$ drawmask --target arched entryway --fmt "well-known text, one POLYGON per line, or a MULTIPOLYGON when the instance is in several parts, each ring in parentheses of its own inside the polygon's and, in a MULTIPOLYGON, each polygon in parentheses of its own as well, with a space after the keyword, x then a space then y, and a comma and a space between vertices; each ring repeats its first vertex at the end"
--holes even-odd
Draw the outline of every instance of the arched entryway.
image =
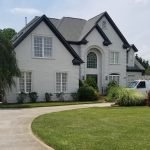
POLYGON ((102 53, 100 49, 100 48, 95 47, 91 47, 87 52, 86 57, 86 65, 85 69, 86 79, 89 78, 93 78, 97 84, 98 87, 101 92, 102 84, 102 53))

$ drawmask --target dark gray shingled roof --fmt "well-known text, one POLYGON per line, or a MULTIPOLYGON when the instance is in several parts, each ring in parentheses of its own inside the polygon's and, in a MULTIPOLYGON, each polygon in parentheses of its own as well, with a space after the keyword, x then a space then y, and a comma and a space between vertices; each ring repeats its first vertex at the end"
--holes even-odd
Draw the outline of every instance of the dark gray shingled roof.
MULTIPOLYGON (((58 30, 63 36, 67 41, 80 41, 89 31, 95 25, 98 20, 104 13, 102 13, 88 20, 78 18, 66 17, 61 18, 63 19, 49 18, 49 19, 58 30)), ((18 38, 30 28, 34 25, 34 24, 40 17, 37 16, 34 18, 20 31, 18 33, 12 40, 13 42, 17 42, 15 41, 18 40, 18 38)))
POLYGON ((140 64, 136 58, 135 59, 135 63, 133 67, 131 67, 127 66, 127 71, 130 72, 144 72, 145 70, 145 68, 140 64))

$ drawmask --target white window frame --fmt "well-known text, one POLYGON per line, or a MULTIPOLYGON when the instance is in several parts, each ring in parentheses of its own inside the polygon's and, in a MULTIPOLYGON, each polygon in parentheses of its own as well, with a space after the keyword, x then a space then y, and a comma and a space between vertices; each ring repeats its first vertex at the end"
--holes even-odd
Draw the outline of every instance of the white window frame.
POLYGON ((40 58, 43 59, 41 58, 45 59, 52 58, 53 54, 53 37, 49 36, 39 35, 33 34, 32 37, 32 57, 35 58, 40 58), (42 37, 42 57, 39 57, 35 56, 34 43, 34 37, 42 37), (52 41, 51 54, 50 56, 44 56, 44 38, 51 38, 52 41))
POLYGON ((87 68, 90 69, 97 69, 97 63, 98 62, 97 58, 98 60, 97 55, 95 52, 92 51, 88 53, 87 56, 87 68), (89 55, 93 54, 95 55, 95 59, 94 62, 95 60, 94 64, 95 66, 93 68, 93 62, 91 62, 91 57, 90 59, 90 63, 88 58, 89 56, 89 55))
POLYGON ((68 72, 57 72, 55 74, 55 92, 58 93, 67 93, 68 89, 68 72), (64 74, 65 73, 67 75, 66 84, 66 91, 62 91, 63 87, 63 85, 62 82, 63 84, 62 79, 62 74, 64 74), (60 84, 60 91, 57 91, 57 73, 60 73, 61 74, 61 78, 60 81, 61 79, 60 84))
MULTIPOLYGON (((27 81, 26 83, 27 79, 27 76, 26 78, 27 74, 27 73, 31 73, 31 89, 30 93, 32 91, 32 72, 30 71, 22 71, 24 72, 20 72, 24 74, 24 92, 23 90, 24 93, 28 93, 30 92, 27 92, 27 85, 26 87, 27 81)), ((18 84, 19 88, 17 89, 19 89, 19 93, 21 93, 22 91, 21 92, 20 85, 20 79, 18 79, 18 84)))
POLYGON ((118 65, 120 61, 120 53, 115 51, 111 51, 110 54, 110 64, 118 65), (117 57, 118 57, 118 61, 117 62, 117 57), (113 56, 113 60, 112 62, 112 58, 113 56), (118 55, 118 56, 117 56, 117 55, 118 55))
POLYGON ((120 83, 120 75, 118 74, 109 74, 109 82, 114 81, 118 82, 115 80, 113 79, 116 77, 118 77, 119 80, 118 81, 119 81, 118 84, 120 83), (110 80, 110 77, 112 77, 112 80, 110 80))

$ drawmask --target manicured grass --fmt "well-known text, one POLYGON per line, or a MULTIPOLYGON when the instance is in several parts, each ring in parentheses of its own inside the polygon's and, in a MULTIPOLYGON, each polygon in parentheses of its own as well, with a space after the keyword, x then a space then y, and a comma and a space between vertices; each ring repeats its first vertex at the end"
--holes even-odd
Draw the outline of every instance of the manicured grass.
POLYGON ((54 113, 42 115, 35 119, 32 124, 32 129, 35 135, 42 139, 46 143, 51 146, 56 150, 150 150, 150 109, 147 107, 132 107, 128 108, 120 107, 115 108, 91 108, 74 110, 54 113))
POLYGON ((40 102, 32 103, 18 104, 4 104, 0 103, 0 109, 3 108, 27 108, 42 107, 46 107, 57 106, 72 105, 86 104, 99 103, 103 101, 87 101, 81 102, 77 101, 75 102, 40 102))

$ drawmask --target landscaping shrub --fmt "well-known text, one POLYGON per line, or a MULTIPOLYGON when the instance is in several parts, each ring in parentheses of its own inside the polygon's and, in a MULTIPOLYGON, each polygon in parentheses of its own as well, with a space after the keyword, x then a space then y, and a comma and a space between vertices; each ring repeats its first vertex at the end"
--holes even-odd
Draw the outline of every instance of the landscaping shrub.
POLYGON ((25 100, 27 96, 27 94, 23 92, 22 92, 18 94, 17 99, 17 103, 20 104, 24 103, 25 100))
POLYGON ((85 84, 87 84, 87 85, 92 87, 96 90, 98 91, 98 87, 96 81, 92 78, 88 77, 90 78, 88 78, 85 80, 85 84))
POLYGON ((79 87, 85 86, 84 85, 84 84, 82 80, 79 80, 79 87))
POLYGON ((58 101, 64 101, 64 93, 62 92, 58 93, 56 93, 56 97, 60 100, 58 101))
POLYGON ((38 96, 36 92, 32 92, 30 93, 29 94, 30 102, 35 103, 37 100, 38 96))
POLYGON ((119 86, 117 82, 113 80, 114 81, 110 81, 107 86, 106 93, 107 95, 108 93, 110 89, 110 88, 115 87, 119 87, 119 86))
POLYGON ((150 106, 150 91, 148 91, 147 94, 147 105, 150 106))
POLYGON ((145 99, 144 95, 143 95, 140 93, 134 90, 124 88, 120 87, 114 87, 110 88, 108 95, 108 100, 110 101, 117 102, 115 103, 121 106, 141 106, 145 105, 145 103, 144 99, 145 99))
POLYGON ((52 94, 47 92, 45 94, 45 101, 48 102, 51 100, 52 94))
POLYGON ((98 95, 97 91, 94 90, 94 88, 86 85, 85 85, 81 87, 80 87, 78 91, 78 96, 79 100, 84 101, 89 101, 87 100, 93 101, 94 100, 98 100, 98 95))
POLYGON ((78 99, 78 93, 71 93, 72 99, 75 101, 79 100, 78 99))

